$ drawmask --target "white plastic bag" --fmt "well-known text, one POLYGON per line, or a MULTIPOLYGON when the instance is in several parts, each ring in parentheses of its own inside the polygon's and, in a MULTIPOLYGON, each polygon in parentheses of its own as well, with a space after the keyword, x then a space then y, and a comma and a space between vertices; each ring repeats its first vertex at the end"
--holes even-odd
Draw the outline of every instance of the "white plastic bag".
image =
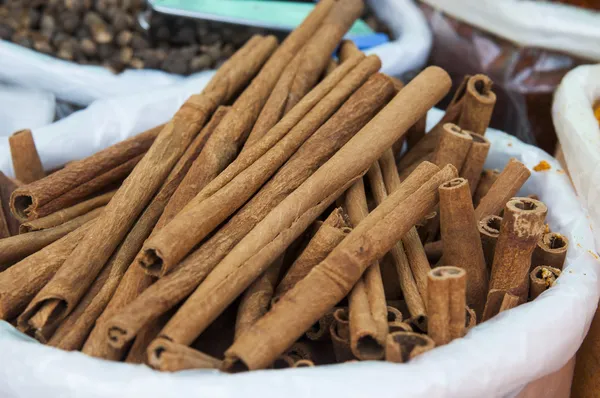
POLYGON ((47 125, 53 121, 55 113, 55 98, 51 93, 16 87, 7 86, 0 84, 0 136, 7 136, 21 129, 28 128, 35 128, 47 125))
MULTIPOLYGON (((85 66, 51 57, 0 39, 0 80, 12 84, 51 92, 59 99, 72 103, 85 106, 97 99, 108 98, 144 91, 150 92, 156 88, 173 84, 187 78, 156 70, 128 70, 116 76, 104 68, 97 66, 85 66)), ((411 0, 370 0, 376 15, 386 23, 395 36, 394 40, 369 50, 368 54, 377 54, 382 59, 383 65, 382 71, 394 75, 400 75, 405 72, 420 68, 425 64, 431 45, 431 34, 421 13, 411 0)))
MULTIPOLYGON (((389 397, 511 397, 529 382, 559 369, 574 355, 588 329, 599 297, 598 262, 593 251, 593 241, 588 221, 564 173, 557 162, 544 152, 498 131, 490 131, 487 136, 493 143, 487 166, 500 168, 512 157, 518 158, 531 168, 543 160, 549 161, 551 170, 533 173, 522 193, 536 193, 549 207, 548 221, 553 229, 566 235, 571 242, 566 268, 557 285, 534 301, 504 313, 470 331, 467 336, 425 354, 406 364, 368 362, 309 368, 261 371, 235 375, 222 374, 215 371, 188 371, 170 374, 156 372, 146 367, 98 360, 77 352, 67 352, 41 345, 19 333, 7 323, 0 321, 0 396, 4 398, 22 398, 35 396, 97 398, 120 397, 139 398, 196 396, 201 397, 237 397, 250 395, 264 397, 389 397)), ((202 81, 164 90, 151 99, 138 95, 116 100, 100 101, 88 108, 52 125, 34 131, 44 162, 55 165, 87 155, 125 137, 166 120, 191 92, 199 91, 202 81)), ((441 117, 441 111, 432 110, 428 121, 430 126, 441 117)), ((5 158, 5 142, 0 142, 0 160, 5 158)))
POLYGON ((593 107, 596 101, 600 100, 600 65, 579 66, 567 74, 562 81, 555 94, 552 112, 554 125, 561 144, 568 169, 580 199, 589 212, 595 233, 596 239, 596 247, 600 247, 600 214, 600 184, 600 130, 599 123, 593 113, 593 107))

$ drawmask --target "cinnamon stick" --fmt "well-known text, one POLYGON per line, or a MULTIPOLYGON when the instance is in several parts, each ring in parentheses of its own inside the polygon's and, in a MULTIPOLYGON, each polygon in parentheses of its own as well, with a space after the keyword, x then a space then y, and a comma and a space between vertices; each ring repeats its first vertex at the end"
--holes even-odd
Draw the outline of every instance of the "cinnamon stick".
POLYGON ((148 352, 153 354, 149 358, 149 364, 154 368, 162 371, 173 372, 189 369, 218 369, 221 365, 222 361, 189 347, 185 345, 175 343, 168 340, 159 338, 154 340, 149 347, 148 352), (156 352, 159 355, 154 355, 156 352))
POLYGON ((334 354, 337 362, 344 362, 356 359, 355 358, 350 347, 350 340, 349 317, 348 310, 342 308, 333 312, 333 322, 330 326, 330 334, 333 346, 334 354))
POLYGON ((14 236, 0 240, 0 264, 11 264, 21 260, 54 242, 80 227, 87 222, 100 216, 105 208, 98 208, 88 213, 73 219, 65 223, 52 228, 47 229, 14 236))
POLYGON ((9 320, 20 314, 31 300, 53 276, 90 228, 94 220, 73 231, 60 239, 29 256, 0 273, 0 319, 9 320))
POLYGON ((428 328, 428 336, 435 342, 436 346, 447 344, 453 340, 464 336, 466 323, 466 310, 467 276, 468 272, 461 268, 450 266, 442 266, 434 269, 429 273, 428 286, 428 313, 429 317, 428 328))
MULTIPOLYGON (((21 316, 24 323, 38 312, 44 312, 46 316, 45 323, 49 325, 59 322, 67 316, 75 306, 142 211, 160 187, 173 167, 202 127, 210 115, 220 103, 226 101, 235 91, 236 86, 241 86, 248 78, 248 64, 257 56, 251 51, 247 56, 240 59, 234 55, 227 61, 231 66, 217 72, 202 93, 189 98, 175 115, 171 121, 166 124, 148 152, 121 186, 85 238, 80 243, 50 282, 41 290, 21 316)), ((264 59, 272 51, 272 46, 264 54, 264 59)), ((256 48, 264 50, 259 43, 256 48)))
POLYGON ((281 299, 270 311, 232 345, 225 355, 224 370, 252 369, 259 369, 267 366, 312 324, 348 293, 367 267, 391 248, 410 227, 436 204, 438 198, 436 189, 439 184, 457 175, 455 168, 449 165, 431 178, 418 189, 413 190, 412 183, 405 183, 364 219, 330 255, 281 299), (278 330, 276 335, 268 331, 278 330))
POLYGON ((301 53, 304 60, 310 60, 310 62, 303 62, 299 64, 290 87, 289 95, 286 103, 285 114, 296 105, 304 95, 306 95, 317 81, 324 71, 332 54, 338 45, 343 36, 350 28, 356 19, 360 17, 364 8, 364 2, 361 0, 338 0, 329 12, 319 28, 302 49, 301 53))
POLYGON ((435 344, 432 339, 425 335, 415 333, 398 331, 398 332, 391 333, 387 336, 386 345, 386 361, 397 363, 406 363, 417 356, 426 352, 434 348, 435 344))
POLYGON ((339 59, 342 63, 362 53, 358 48, 355 43, 351 40, 342 40, 342 41, 339 47, 338 54, 339 59))
POLYGON ((448 123, 443 126, 439 141, 433 155, 433 163, 441 167, 445 166, 447 164, 451 164, 457 168, 457 170, 461 170, 465 162, 468 153, 471 147, 473 140, 468 132, 463 130, 455 124, 448 123))
POLYGON ((532 269, 538 266, 543 265, 561 270, 563 269, 564 263, 566 258, 569 242, 565 236, 558 233, 549 232, 551 233, 545 233, 537 244, 532 256, 532 260, 531 263, 532 269))
POLYGON ((235 328, 235 339, 241 335, 266 313, 267 313, 280 272, 284 256, 280 256, 263 274, 252 283, 242 296, 238 310, 235 328))
POLYGON ((158 336, 159 333, 166 324, 172 313, 171 311, 164 314, 156 320, 152 322, 142 329, 133 342, 125 359, 125 363, 144 364, 148 363, 148 356, 147 352, 150 345, 158 336))
POLYGON ((477 186, 473 195, 473 201, 475 208, 477 207, 483 197, 487 194, 489 190, 500 174, 499 170, 492 170, 488 169, 483 171, 480 176, 479 182, 477 186))
POLYGON ((0 203, 0 239, 3 239, 11 236, 7 221, 4 214, 4 210, 1 201, 0 203))
POLYGON ((402 332, 413 332, 413 328, 407 323, 399 321, 394 321, 396 322, 388 322, 388 325, 389 333, 402 332))
POLYGON ((529 177, 531 173, 525 165, 515 159, 511 159, 507 164, 496 180, 492 185, 486 195, 481 200, 475 210, 475 216, 477 221, 488 215, 497 215, 502 209, 508 200, 517 194, 519 190, 529 177))
POLYGON ((415 227, 418 233, 421 242, 425 243, 433 241, 436 238, 438 230, 437 226, 439 226, 439 215, 438 211, 433 211, 425 216, 424 218, 417 223, 415 227), (438 222, 434 222, 437 218, 438 222))
POLYGON ((110 191, 87 200, 70 207, 62 209, 56 212, 44 217, 22 223, 19 230, 21 234, 36 231, 52 228, 58 226, 90 212, 107 204, 114 195, 115 191, 110 191))
POLYGON ((528 277, 531 261, 531 255, 545 228, 544 222, 547 212, 547 208, 542 202, 527 198, 513 198, 506 204, 499 236, 497 241, 490 281, 490 291, 488 295, 483 317, 483 321, 489 319, 498 313, 505 293, 510 293, 517 296, 519 295, 518 289, 528 277))
POLYGON ((297 282, 305 277, 310 271, 315 266, 323 260, 344 238, 351 230, 341 208, 337 208, 331 213, 319 228, 302 253, 294 262, 285 275, 277 287, 274 297, 275 301, 293 287, 297 282))
POLYGON ((19 233, 19 229, 20 221, 11 213, 10 208, 10 198, 13 191, 18 187, 18 183, 14 180, 8 177, 1 172, 0 173, 0 208, 3 214, 0 217, 4 219, 6 223, 9 233, 6 237, 13 235, 17 235, 19 233))
MULTIPOLYGON (((456 265, 465 270, 467 275, 467 304, 481 317, 485 304, 488 287, 488 275, 481 241, 474 213, 468 181, 463 178, 458 178, 439 186, 440 204, 440 217, 441 233, 444 250, 442 261, 444 265, 456 265)), ((441 344, 435 338, 436 344, 441 344)))
POLYGON ((465 94, 461 112, 457 123, 462 129, 471 131, 476 134, 480 135, 484 135, 486 130, 489 125, 496 101, 496 96, 492 89, 493 82, 485 75, 479 74, 474 76, 467 81, 465 94))
POLYGON ((499 235, 502 221, 502 218, 498 216, 493 215, 484 217, 477 223, 486 264, 488 271, 491 272, 497 240, 499 235))
POLYGON ((31 183, 44 177, 45 173, 34 142, 31 130, 25 129, 16 132, 9 137, 9 143, 11 154, 14 173, 16 178, 25 184, 31 183))
MULTIPOLYGON (((437 263, 441 258, 443 254, 443 240, 437 240, 439 241, 429 242, 423 245, 428 261, 432 263, 437 263)), ((485 255, 485 250, 484 253, 485 255)))
POLYGON ((305 359, 300 359, 295 362, 293 366, 294 368, 309 367, 314 367, 315 365, 313 361, 305 359))
MULTIPOLYGON (((354 286, 349 296, 350 336, 351 349, 356 357, 363 360, 370 360, 381 359, 384 354, 384 340, 388 332, 387 325, 387 309, 379 262, 376 261, 367 268, 364 274, 354 286)), ((361 178, 349 188, 345 196, 345 207, 351 222, 355 227, 369 214, 363 180, 361 178)), ((380 185, 373 190, 381 203, 386 195, 385 189, 380 185)), ((380 171, 377 177, 373 177, 375 163, 369 170, 370 179, 381 177, 380 171)))
POLYGON ((388 305, 387 308, 387 321, 388 323, 393 322, 401 322, 403 318, 402 313, 396 308, 388 305))
POLYGON ((472 143, 464 161, 463 165, 459 172, 460 177, 464 178, 469 182, 469 186, 471 191, 471 195, 473 195, 479 183, 484 166, 485 161, 490 148, 490 142, 484 137, 469 131, 466 132, 472 137, 472 143))
MULTIPOLYGON (((206 141, 218 123, 213 123, 212 120, 220 120, 228 108, 224 107, 219 107, 210 121, 194 139, 168 176, 162 187, 138 219, 126 237, 114 258, 114 264, 115 276, 109 280, 113 282, 105 285, 104 290, 107 292, 97 297, 101 298, 96 307, 101 311, 101 315, 96 315, 99 319, 96 323, 83 347, 83 351, 89 355, 109 359, 121 359, 125 351, 113 349, 108 345, 104 331, 101 327, 100 317, 105 320, 109 315, 134 299, 153 282, 153 278, 147 275, 138 267, 130 265, 141 248, 143 243, 153 230, 158 228, 157 222, 169 200, 187 173, 193 162, 204 147, 206 141), (118 272, 123 269, 124 275, 118 272)), ((138 341, 136 347, 132 347, 132 352, 142 344, 138 341)), ((142 347, 143 351, 148 347, 142 347)))
POLYGON ((545 291, 554 285, 556 280, 561 274, 561 270, 557 268, 549 266, 542 265, 534 268, 531 272, 529 276, 531 284, 530 285, 530 296, 532 300, 536 298, 545 291))
POLYGON ((159 126, 107 148, 87 158, 71 163, 64 168, 38 181, 22 186, 15 190, 11 199, 11 209, 14 214, 21 219, 25 219, 34 214, 38 208, 66 193, 120 165, 148 150, 163 126, 159 126))
MULTIPOLYGON (((348 117, 355 121, 367 116, 381 105, 389 85, 385 78, 379 76, 358 92, 337 113, 338 107, 380 67, 379 58, 373 57, 365 60, 358 65, 333 89, 316 105, 300 120, 292 111, 290 119, 299 120, 295 127, 290 127, 287 116, 276 126, 288 124, 289 128, 281 130, 289 132, 278 142, 274 142, 244 170, 240 170, 223 181, 216 182, 221 176, 193 199, 180 214, 176 217, 159 233, 145 243, 143 253, 138 260, 149 273, 155 275, 164 275, 178 263, 192 249, 217 226, 249 199, 294 153, 302 145, 319 130, 328 131, 342 128, 338 124, 341 120, 345 126, 350 125, 348 117), (373 97, 376 93, 382 94, 382 99, 370 104, 358 95, 373 97), (359 112, 354 110, 367 106, 359 112)), ((262 142, 270 140, 274 134, 270 133, 240 157, 254 157, 254 149, 259 150, 262 142)), ((334 73, 326 79, 337 79, 338 75, 334 73)), ((327 151, 331 144, 326 144, 323 150, 327 151)), ((314 146, 316 138, 312 141, 314 146)))
POLYGON ((514 295, 510 293, 505 293, 500 306, 499 313, 516 307, 519 303, 519 297, 514 295))
MULTIPOLYGON (((419 292, 424 305, 426 305, 427 274, 431 268, 425 253, 424 248, 416 228, 414 226, 402 237, 402 242, 414 281, 419 292)), ((395 165, 394 157, 390 150, 387 150, 378 161, 381 168, 386 189, 388 194, 394 192, 401 184, 397 169, 395 165)), ((419 317, 420 311, 416 310, 413 316, 419 317)), ((405 282, 411 284, 410 278, 405 282)), ((414 301, 411 305, 415 308, 414 301)))
POLYGON ((313 341, 325 341, 330 339, 330 327, 334 321, 334 313, 337 308, 334 308, 323 316, 308 329, 305 334, 307 338, 313 341))

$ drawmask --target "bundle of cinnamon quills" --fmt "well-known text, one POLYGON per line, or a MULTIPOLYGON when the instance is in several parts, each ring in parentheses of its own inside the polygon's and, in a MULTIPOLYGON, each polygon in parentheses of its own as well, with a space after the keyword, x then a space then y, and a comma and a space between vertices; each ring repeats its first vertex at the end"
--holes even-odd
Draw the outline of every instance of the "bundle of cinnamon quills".
POLYGON ((466 76, 440 121, 426 135, 425 114, 449 92, 452 83, 445 70, 428 67, 406 85, 379 72, 380 59, 365 55, 342 38, 363 10, 362 0, 321 0, 306 20, 279 45, 274 37, 254 36, 218 70, 203 92, 190 97, 167 123, 49 173, 43 169, 30 131, 22 131, 10 137, 16 181, 1 174, 0 249, 0 318, 47 345, 110 360, 145 364, 163 371, 213 367, 229 372, 269 368, 303 367, 357 360, 385 360, 400 363, 465 335, 470 328, 539 295, 554 284, 565 261, 568 240, 545 225, 546 205, 533 197, 515 197, 531 172, 514 158, 499 172, 483 169, 491 143, 484 137, 496 100, 490 79, 482 75, 466 76))

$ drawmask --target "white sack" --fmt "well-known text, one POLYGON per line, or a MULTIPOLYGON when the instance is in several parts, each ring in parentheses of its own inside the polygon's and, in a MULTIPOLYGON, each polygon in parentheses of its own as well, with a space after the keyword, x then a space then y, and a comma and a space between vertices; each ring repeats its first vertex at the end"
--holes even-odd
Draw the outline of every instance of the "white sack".
MULTIPOLYGON (((554 125, 561 144, 567 166, 580 199, 588 211, 595 230, 600 232, 600 129, 598 120, 593 115, 593 104, 600 99, 600 65, 578 66, 566 75, 563 79, 555 94, 552 112, 554 125)), ((600 247, 600 234, 595 232, 596 240, 596 247, 600 247)))
POLYGON ((7 136, 21 129, 41 127, 51 123, 54 119, 55 111, 55 99, 53 94, 46 92, 8 86, 0 84, 0 136, 7 136))
MULTIPOLYGON (((156 372, 144 366, 109 362, 88 357, 78 352, 67 352, 41 345, 19 333, 7 323, 0 321, 0 396, 4 398, 57 397, 105 398, 119 396, 131 398, 156 398, 189 396, 233 398, 251 395, 265 398, 294 397, 391 397, 511 397, 529 382, 559 369, 575 354, 587 331, 599 298, 598 261, 592 251, 594 246, 588 221, 564 173, 557 162, 540 149, 524 144, 513 137, 497 131, 490 131, 487 136, 493 143, 487 166, 500 168, 513 156, 531 168, 544 159, 550 163, 551 171, 533 172, 522 193, 536 193, 549 207, 548 221, 553 229, 566 235, 571 242, 566 268, 557 285, 534 301, 504 313, 470 331, 466 337, 422 355, 408 364, 377 362, 353 363, 324 367, 261 371, 235 375, 221 374, 215 371, 188 371, 172 374, 156 372)), ((168 89, 154 100, 137 96, 111 101, 99 101, 89 108, 52 125, 34 131, 45 164, 54 165, 83 156, 167 119, 189 94, 200 90, 201 82, 168 89)), ((429 125, 441 117, 441 111, 430 111, 429 125)), ((5 142, 0 142, 0 160, 5 158, 5 142)))
MULTIPOLYGON (((116 76, 103 67, 80 65, 45 55, 9 42, 0 40, 0 80, 15 85, 47 91, 54 94, 59 99, 79 105, 85 106, 98 99, 107 98, 144 91, 151 93, 157 88, 173 84, 187 78, 157 70, 128 70, 116 76)), ((375 12, 388 26, 393 32, 394 40, 369 50, 368 54, 377 54, 382 59, 383 65, 382 71, 394 75, 398 75, 411 70, 421 68, 425 63, 431 47, 431 34, 424 18, 412 0, 369 0, 375 12)))

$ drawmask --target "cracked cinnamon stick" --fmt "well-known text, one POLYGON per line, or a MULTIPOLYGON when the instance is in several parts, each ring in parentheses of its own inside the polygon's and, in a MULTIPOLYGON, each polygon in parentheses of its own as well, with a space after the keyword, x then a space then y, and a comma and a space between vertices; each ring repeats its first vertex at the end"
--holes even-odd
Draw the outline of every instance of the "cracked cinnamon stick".
POLYGON ((545 291, 554 285, 556 280, 561 274, 561 270, 557 268, 549 266, 542 265, 534 268, 531 272, 529 276, 531 284, 530 285, 530 296, 531 300, 536 298, 545 291))
POLYGON ((477 223, 486 264, 488 271, 491 271, 493 262, 497 239, 499 235, 502 218, 498 216, 493 215, 484 217, 477 223))
POLYGON ((475 216, 477 221, 488 215, 497 215, 502 209, 508 200, 517 194, 519 190, 529 177, 531 173, 525 165, 515 159, 511 159, 508 163, 477 206, 475 210, 475 216))
POLYGON ((149 364, 154 368, 162 371, 173 372, 190 369, 218 369, 221 365, 222 361, 185 345, 175 343, 165 339, 155 339, 149 347, 148 352, 153 354, 149 357, 149 364), (155 356, 154 353, 159 353, 155 356))
POLYGON ((113 169, 147 151, 163 127, 159 126, 107 148, 89 157, 71 163, 64 168, 38 181, 22 186, 15 190, 11 198, 11 209, 14 215, 22 219, 26 219, 30 217, 35 217, 37 209, 75 188, 113 169))
MULTIPOLYGON (((343 106, 344 111, 336 117, 333 113, 381 66, 378 57, 369 57, 354 68, 333 88, 327 93, 322 93, 319 86, 319 96, 323 96, 320 102, 309 101, 314 105, 310 111, 305 108, 299 110, 306 115, 300 118, 293 110, 273 129, 283 126, 277 135, 287 132, 279 141, 272 143, 273 131, 241 156, 233 165, 238 171, 233 173, 223 172, 230 175, 225 181, 219 177, 201 192, 159 233, 145 243, 143 253, 138 260, 149 273, 155 275, 164 275, 188 254, 209 233, 250 198, 294 153, 302 145, 327 123, 330 129, 334 126, 328 119, 341 120, 347 124, 349 120, 345 120, 355 106, 362 106, 363 102, 354 94, 354 99, 343 106), (246 163, 241 158, 245 156, 250 158, 255 157, 255 150, 265 149, 261 156, 259 156, 244 169, 239 168, 235 163, 246 163), (268 148, 261 148, 262 142, 272 142, 268 148), (289 119, 299 121, 292 129, 289 119)), ((380 91, 385 78, 379 76, 359 93, 370 96, 375 91, 380 91)), ((360 112, 353 115, 353 120, 364 116, 367 112, 360 112)), ((339 74, 334 73, 325 80, 334 80, 339 78, 339 74)), ((341 72, 346 71, 345 66, 340 66, 341 72)), ((365 110, 372 109, 373 105, 369 105, 365 110)), ((299 106, 305 107, 304 100, 299 106)))
MULTIPOLYGON (((201 94, 191 96, 162 130, 144 157, 121 186, 87 235, 74 250, 54 277, 36 296, 21 317, 24 324, 39 312, 43 315, 43 323, 50 325, 60 322, 71 312, 100 271, 112 253, 123 239, 132 225, 160 187, 173 167, 206 122, 208 118, 220 103, 228 100, 231 95, 250 78, 248 64, 258 56, 251 51, 243 57, 234 55, 226 62, 227 66, 218 71, 201 94)), ((271 47, 263 56, 265 57, 270 53, 271 47)), ((262 49, 259 42, 257 48, 262 49)))
POLYGON ((80 227, 87 222, 100 216, 105 208, 98 208, 88 213, 82 215, 55 227, 43 230, 13 236, 0 240, 0 264, 11 264, 21 260, 54 242, 80 227))
POLYGON ((473 200, 475 208, 477 207, 483 197, 487 194, 489 190, 500 174, 499 170, 492 170, 488 169, 483 171, 480 176, 478 184, 473 195, 473 200))
POLYGON ((551 233, 545 233, 537 244, 532 256, 531 267, 534 268, 541 265, 547 266, 561 270, 563 269, 564 263, 566 258, 569 242, 565 236, 558 233, 549 232, 551 233))
POLYGON ((472 196, 473 195, 479 183, 484 166, 490 147, 490 142, 484 137, 469 131, 466 132, 472 137, 472 143, 459 173, 460 177, 464 178, 468 181, 472 196))
POLYGON ((443 266, 433 269, 428 276, 428 336, 435 342, 436 346, 447 344, 453 340, 464 336, 466 323, 466 309, 467 275, 469 273, 462 268, 451 266, 443 266))
POLYGON ((24 184, 29 184, 46 176, 34 142, 31 130, 25 129, 16 132, 9 137, 9 143, 11 154, 14 173, 16 178, 24 184))
MULTIPOLYGON (((413 185, 406 182, 363 220, 329 256, 291 290, 262 318, 226 351, 223 369, 230 371, 237 371, 247 369, 258 369, 266 367, 313 323, 317 320, 348 293, 367 267, 389 250, 411 226, 437 203, 437 186, 458 174, 453 166, 449 165, 415 190, 413 185), (275 334, 268 331, 279 331, 275 334)), ((418 168, 417 175, 411 176, 417 179, 423 170, 418 168)))
MULTIPOLYGON (((485 304, 488 287, 488 275, 483 250, 472 203, 471 194, 467 180, 463 178, 458 178, 439 186, 440 204, 440 219, 441 233, 444 250, 441 262, 445 265, 455 265, 465 270, 467 277, 467 304, 481 317, 485 304)), ((435 338, 436 344, 441 344, 435 338)))
POLYGON ((310 271, 315 266, 323 260, 344 238, 351 230, 341 208, 337 208, 331 213, 319 228, 299 257, 296 259, 278 285, 274 295, 275 301, 293 287, 297 282, 305 277, 310 271))
POLYGON ((56 212, 44 217, 22 223, 18 229, 21 234, 29 232, 42 230, 52 228, 58 226, 103 206, 107 204, 114 195, 115 191, 110 191, 87 200, 70 207, 62 209, 56 212))
POLYGON ((490 281, 490 291, 488 295, 482 320, 487 320, 497 314, 505 293, 509 293, 519 297, 519 288, 528 278, 531 262, 531 256, 536 245, 545 230, 544 220, 548 209, 542 202, 527 198, 512 198, 505 206, 500 233, 497 241, 490 281))
POLYGON ((434 348, 435 344, 433 340, 426 335, 408 332, 400 332, 402 331, 389 334, 386 343, 386 361, 397 363, 406 363, 417 356, 426 352, 434 348))

